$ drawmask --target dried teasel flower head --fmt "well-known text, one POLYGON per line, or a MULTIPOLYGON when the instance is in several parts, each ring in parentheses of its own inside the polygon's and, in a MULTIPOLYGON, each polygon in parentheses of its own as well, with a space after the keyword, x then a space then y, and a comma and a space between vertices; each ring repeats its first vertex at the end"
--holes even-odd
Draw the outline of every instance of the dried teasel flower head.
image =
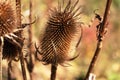
POLYGON ((0 0, 0 36, 4 36, 4 35, 13 31, 13 30, 16 26, 16 17, 15 6, 13 4, 14 2, 10 0, 0 0))
MULTIPOLYGON (((76 0, 73 4, 71 0, 69 0, 65 7, 61 6, 65 3, 59 2, 58 4, 58 8, 53 9, 55 10, 50 10, 52 11, 49 17, 46 28, 45 32, 41 41, 41 52, 39 52, 41 56, 41 61, 45 62, 45 64, 62 64, 66 61, 69 61, 70 59, 68 54, 70 47, 70 45, 74 36, 75 36, 76 31, 78 31, 75 29, 81 25, 78 25, 79 22, 78 21, 80 17, 81 11, 81 6, 78 6, 78 4, 79 0, 76 0)), ((65 1, 63 0, 62 0, 63 2, 65 1)))

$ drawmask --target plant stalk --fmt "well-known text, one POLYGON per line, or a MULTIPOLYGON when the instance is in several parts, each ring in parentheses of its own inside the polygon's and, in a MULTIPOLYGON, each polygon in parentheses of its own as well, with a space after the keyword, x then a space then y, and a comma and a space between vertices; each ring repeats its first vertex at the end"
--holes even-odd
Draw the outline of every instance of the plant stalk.
POLYGON ((91 61, 88 71, 84 80, 89 80, 89 77, 92 72, 95 65, 97 59, 100 53, 100 51, 102 47, 102 40, 103 42, 102 37, 103 39, 105 32, 104 34, 105 30, 105 27, 107 20, 108 13, 110 9, 110 7, 112 0, 107 0, 106 6, 103 19, 101 26, 100 24, 100 29, 98 37, 97 47, 95 51, 94 55, 91 61))
POLYGON ((4 42, 3 37, 0 37, 0 80, 2 80, 2 55, 4 42))
MULTIPOLYGON (((23 42, 21 42, 21 46, 22 46, 19 51, 20 61, 22 70, 23 80, 27 80, 26 73, 24 60, 23 55, 22 49, 23 45, 23 42)), ((16 4, 17 18, 17 23, 18 27, 19 27, 23 26, 21 24, 21 0, 16 0, 16 4)), ((22 31, 19 36, 21 39, 22 37, 22 31)))
MULTIPOLYGON (((33 80, 32 74, 34 66, 32 52, 33 54, 33 46, 31 45, 32 41, 32 24, 30 24, 28 29, 29 39, 28 43, 29 47, 28 45, 29 53, 29 61, 27 63, 28 68, 27 66, 27 68, 29 72, 30 76, 30 80, 33 80)), ((32 23, 32 6, 33 8, 32 4, 32 0, 30 0, 29 5, 30 12, 29 19, 29 23, 32 23)))
POLYGON ((51 64, 51 79, 49 80, 55 80, 56 79, 56 75, 57 69, 58 64, 51 64))

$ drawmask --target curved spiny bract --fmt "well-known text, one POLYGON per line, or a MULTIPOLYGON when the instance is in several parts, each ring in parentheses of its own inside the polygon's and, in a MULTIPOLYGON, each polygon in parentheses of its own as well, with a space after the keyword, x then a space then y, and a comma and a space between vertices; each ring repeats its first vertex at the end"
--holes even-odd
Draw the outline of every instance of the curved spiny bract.
POLYGON ((68 3, 64 9, 62 10, 61 6, 60 5, 62 4, 59 4, 58 9, 52 10, 52 12, 50 16, 49 17, 46 28, 45 32, 43 36, 43 39, 41 41, 41 54, 42 58, 41 61, 45 62, 47 64, 61 64, 65 62, 66 61, 68 61, 69 57, 68 53, 70 48, 70 45, 75 34, 77 30, 75 29, 81 25, 76 24, 79 22, 77 22, 79 17, 80 17, 81 12, 79 11, 81 7, 77 7, 78 1, 80 0, 78 0, 73 4, 72 5, 71 0, 69 0, 68 3))
POLYGON ((13 44, 6 39, 4 39, 3 53, 3 57, 1 58, 5 59, 9 60, 7 61, 14 60, 17 55, 18 57, 18 47, 14 44, 13 44))
MULTIPOLYGON (((4 42, 2 55, 3 55, 2 59, 7 59, 9 61, 13 60, 18 61, 16 59, 20 58, 19 57, 19 52, 21 48, 21 47, 23 44, 24 39, 16 37, 13 37, 14 39, 17 43, 11 41, 8 37, 4 37, 4 42), (19 45, 18 46, 18 44, 19 44, 19 45)), ((21 31, 19 31, 17 32, 12 33, 17 36, 21 34, 21 31)))
POLYGON ((14 28, 15 30, 16 24, 16 13, 13 5, 11 4, 14 2, 10 1, 6 0, 7 1, 1 0, 0 1, 0 36, 4 36, 4 35, 13 31, 14 28))

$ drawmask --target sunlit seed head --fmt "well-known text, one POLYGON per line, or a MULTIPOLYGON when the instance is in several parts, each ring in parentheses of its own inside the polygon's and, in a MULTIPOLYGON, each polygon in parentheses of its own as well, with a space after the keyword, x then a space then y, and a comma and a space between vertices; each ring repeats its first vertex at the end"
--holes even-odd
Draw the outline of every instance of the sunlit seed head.
MULTIPOLYGON (((76 30, 78 26, 77 27, 78 23, 77 25, 77 19, 78 21, 81 13, 80 8, 82 7, 77 6, 79 1, 80 0, 76 0, 73 4, 71 1, 72 0, 68 0, 68 2, 65 7, 64 9, 63 6, 60 6, 56 9, 52 10, 52 11, 49 17, 46 28, 45 32, 43 36, 43 39, 41 41, 41 51, 42 59, 41 61, 45 62, 47 64, 61 64, 65 62, 65 61, 69 61, 69 56, 68 52, 69 54, 70 45, 77 30, 76 30)), ((60 5, 62 4, 57 4, 60 5)))

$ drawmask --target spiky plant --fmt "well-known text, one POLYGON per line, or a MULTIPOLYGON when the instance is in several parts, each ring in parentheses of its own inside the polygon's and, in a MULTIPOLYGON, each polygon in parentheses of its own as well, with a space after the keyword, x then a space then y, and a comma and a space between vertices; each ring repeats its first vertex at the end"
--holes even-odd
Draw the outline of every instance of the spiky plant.
POLYGON ((14 9, 12 1, 10 1, 6 0, 8 1, 0 0, 0 36, 4 36, 6 34, 10 33, 15 29, 16 25, 16 16, 15 7, 14 9))
MULTIPOLYGON (((63 4, 62 3, 58 3, 58 8, 53 9, 55 10, 50 10, 52 11, 50 16, 49 17, 47 24, 46 29, 40 44, 41 44, 41 51, 38 51, 42 57, 41 60, 42 61, 46 63, 44 64, 52 64, 51 73, 52 71, 51 76, 51 80, 55 80, 57 67, 58 64, 62 64, 66 61, 68 61, 72 60, 77 57, 71 58, 69 58, 69 54, 68 54, 70 47, 70 45, 77 31, 77 27, 81 26, 77 23, 80 23, 78 22, 80 17, 81 11, 81 6, 79 6, 77 7, 79 0, 76 0, 76 1, 73 5, 71 0, 69 0, 65 7, 66 8, 62 8, 62 4, 63 6, 64 4, 64 0, 62 0, 63 2, 63 4)), ((36 49, 38 49, 37 47, 36 49)))
MULTIPOLYGON (((1 43, 0 48, 0 72, 2 72, 2 68, 1 61, 2 63, 2 58, 4 59, 8 59, 12 58, 16 56, 16 48, 15 46, 14 48, 11 42, 15 42, 15 39, 14 41, 13 36, 16 37, 13 33, 12 35, 13 30, 16 28, 16 14, 15 9, 14 7, 16 6, 14 6, 12 1, 8 0, 10 1, 6 0, 0 0, 0 45, 1 43), (13 52, 15 53, 15 54, 10 53, 13 52), (15 49, 15 52, 14 51, 15 49)), ((0 73, 0 80, 2 80, 2 73, 0 73)))
MULTIPOLYGON (((16 57, 18 57, 17 59, 21 58, 20 59, 20 60, 22 68, 24 80, 26 80, 26 74, 24 64, 24 60, 23 56, 22 49, 24 42, 24 38, 22 36, 22 32, 25 27, 29 25, 34 23, 35 21, 31 23, 29 23, 21 24, 21 0, 16 0, 16 2, 14 1, 12 0, 0 0, 0 37, 4 38, 3 39, 2 54, 2 59, 7 59, 10 63, 13 59, 14 60, 16 61, 16 57), (14 4, 16 3, 16 5, 14 4)), ((0 45, 2 42, 2 40, 0 40, 0 45)))
MULTIPOLYGON (((14 1, 8 0, 0 0, 0 37, 3 37, 4 38, 3 53, 3 59, 14 60, 17 55, 18 57, 18 53, 20 49, 23 44, 23 40, 24 40, 21 36, 22 34, 21 33, 25 27, 29 25, 34 23, 35 21, 31 23, 26 23, 21 25, 23 26, 19 26, 18 24, 17 17, 16 11, 17 13, 16 8, 16 6, 14 1)), ((1 40, 0 42, 1 44, 1 40)), ((21 14, 20 15, 21 17, 21 14)))
POLYGON ((19 38, 18 35, 20 35, 20 31, 17 31, 17 20, 16 20, 17 18, 16 13, 15 2, 14 2, 10 0, 0 0, 0 36, 3 37, 4 41, 3 44, 4 42, 3 49, 3 53, 2 51, 3 55, 3 59, 11 60, 16 59, 14 58, 18 55, 18 51, 20 47, 21 49, 21 44, 19 43, 23 42, 23 39, 19 38))

